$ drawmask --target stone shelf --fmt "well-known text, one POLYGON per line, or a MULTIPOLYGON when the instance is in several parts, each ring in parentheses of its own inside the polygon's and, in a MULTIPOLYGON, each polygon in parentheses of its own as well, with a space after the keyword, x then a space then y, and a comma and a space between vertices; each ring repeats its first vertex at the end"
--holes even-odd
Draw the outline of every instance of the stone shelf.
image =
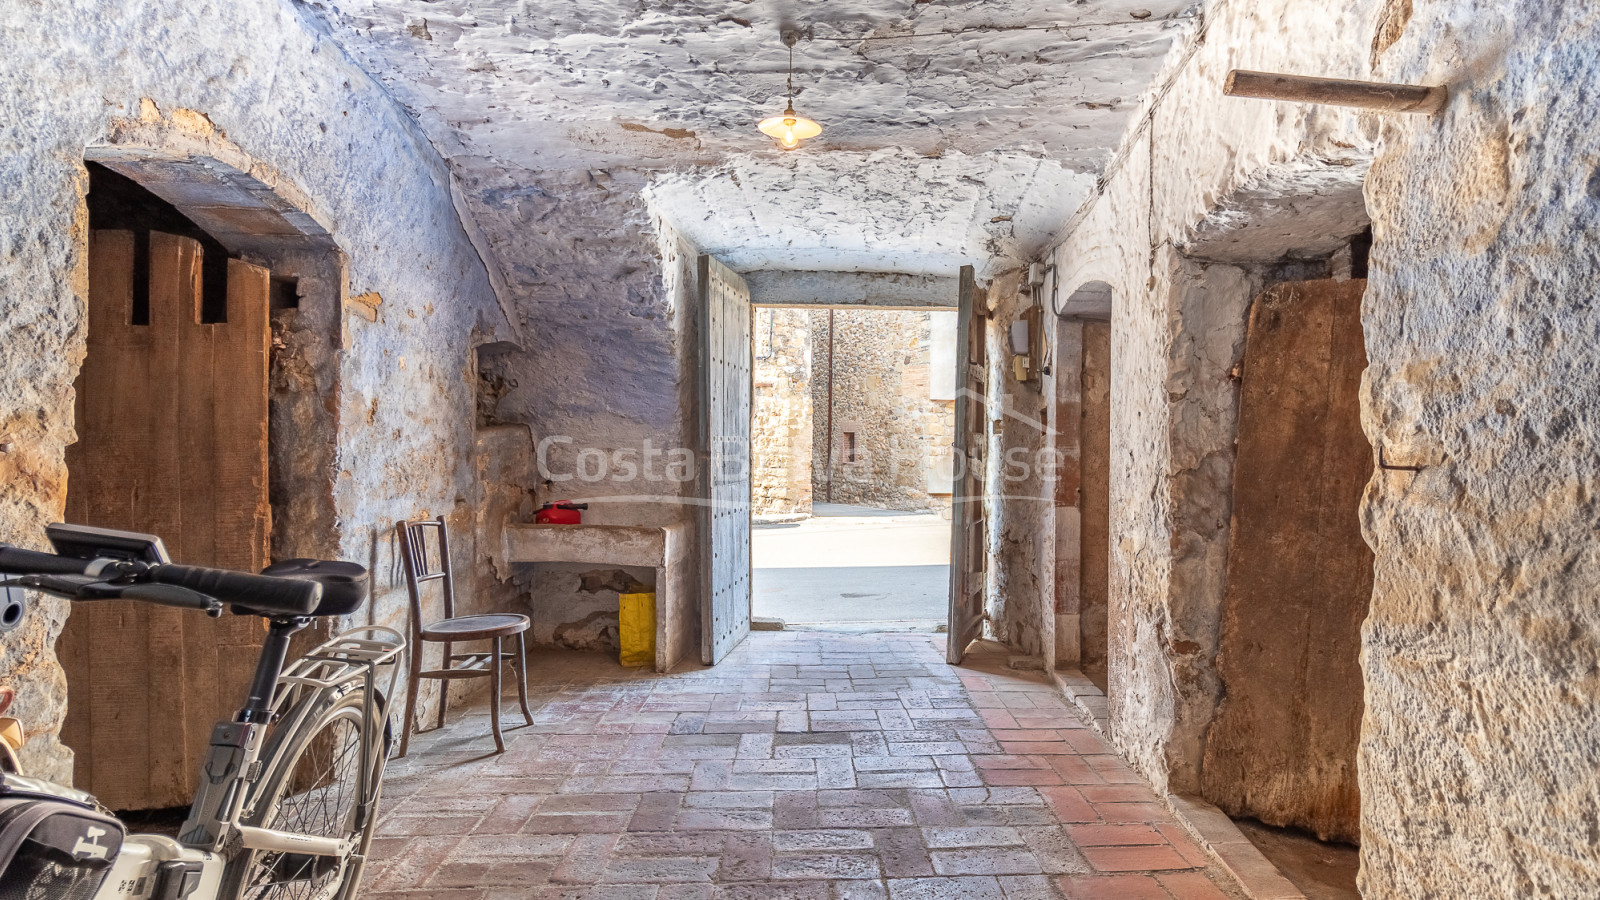
POLYGON ((502 530, 501 557, 508 563, 568 563, 655 568, 656 618, 656 672, 669 672, 679 660, 696 655, 697 623, 690 586, 694 567, 690 540, 691 526, 686 523, 662 526, 582 525, 554 525, 507 523, 502 530))

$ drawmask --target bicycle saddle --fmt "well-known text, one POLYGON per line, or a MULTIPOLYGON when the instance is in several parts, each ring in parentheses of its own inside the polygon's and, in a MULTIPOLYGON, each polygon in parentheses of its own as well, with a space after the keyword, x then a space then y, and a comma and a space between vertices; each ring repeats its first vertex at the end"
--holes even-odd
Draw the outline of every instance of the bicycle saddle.
POLYGON ((347 615, 359 609, 367 598, 369 578, 367 568, 353 562, 295 558, 274 563, 261 571, 262 575, 299 580, 313 581, 322 584, 321 602, 311 616, 338 616, 347 615))

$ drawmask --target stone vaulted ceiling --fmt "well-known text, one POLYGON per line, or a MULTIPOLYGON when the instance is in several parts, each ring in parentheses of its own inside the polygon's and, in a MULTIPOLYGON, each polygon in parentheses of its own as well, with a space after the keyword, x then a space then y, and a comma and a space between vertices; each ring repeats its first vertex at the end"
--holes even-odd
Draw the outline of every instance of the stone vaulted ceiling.
MULTIPOLYGON (((465 185, 468 201, 514 287, 536 295, 550 278, 522 255, 538 250, 514 234, 563 204, 561 190, 593 187, 638 200, 734 268, 949 273, 959 264, 1020 261, 1043 246, 1090 189, 1171 41, 1196 14, 1197 0, 954 1, 942 0, 687 0, 436 0, 308 0, 340 42, 414 114, 465 185), (789 154, 777 149, 753 125, 783 108, 788 57, 779 35, 785 27, 802 32, 794 53, 796 108, 824 125, 824 136, 789 154)), ((617 209, 600 203, 563 209, 563 225, 604 245, 620 227, 617 209)))

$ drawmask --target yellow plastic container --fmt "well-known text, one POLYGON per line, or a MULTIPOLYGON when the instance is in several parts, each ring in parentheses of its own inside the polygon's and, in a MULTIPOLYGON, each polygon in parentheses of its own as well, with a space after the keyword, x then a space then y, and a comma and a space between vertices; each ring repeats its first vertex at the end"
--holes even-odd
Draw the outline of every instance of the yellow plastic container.
POLYGON ((623 666, 636 667, 653 666, 655 661, 655 635, 656 629, 655 592, 621 594, 619 614, 621 652, 620 661, 623 666))

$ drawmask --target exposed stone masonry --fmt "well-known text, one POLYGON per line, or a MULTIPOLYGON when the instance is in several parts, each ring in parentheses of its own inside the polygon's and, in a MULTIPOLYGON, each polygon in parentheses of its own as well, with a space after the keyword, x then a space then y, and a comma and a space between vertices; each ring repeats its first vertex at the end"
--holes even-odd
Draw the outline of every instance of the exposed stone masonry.
POLYGON ((953 400, 930 399, 931 335, 930 313, 883 310, 836 310, 831 319, 826 311, 812 311, 813 495, 819 500, 904 510, 949 508, 950 483, 947 466, 939 465, 947 457, 953 433, 953 400), (828 432, 829 372, 833 378, 831 444, 828 432), (828 358, 830 320, 834 329, 832 365, 828 358))

